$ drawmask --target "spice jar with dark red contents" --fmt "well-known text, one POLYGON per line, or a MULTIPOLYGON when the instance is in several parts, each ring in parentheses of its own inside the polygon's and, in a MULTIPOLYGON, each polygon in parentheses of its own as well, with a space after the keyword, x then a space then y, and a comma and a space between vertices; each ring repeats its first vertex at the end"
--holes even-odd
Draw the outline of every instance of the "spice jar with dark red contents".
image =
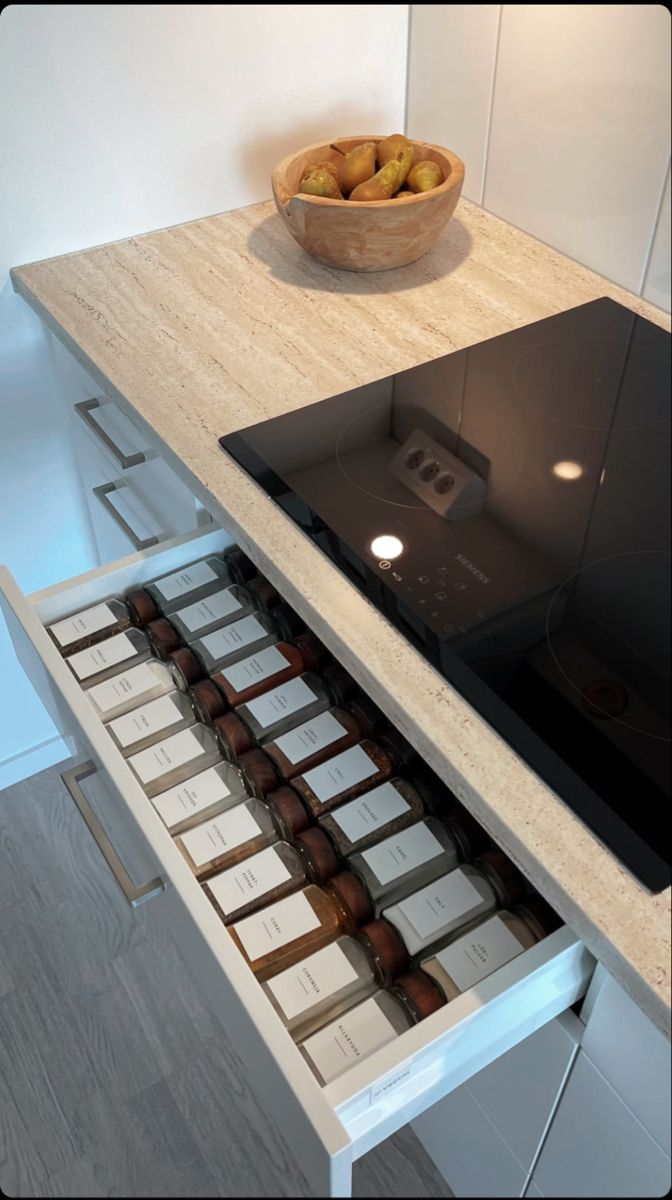
POLYGON ((181 645, 204 639, 208 635, 256 611, 258 607, 256 600, 248 588, 237 584, 222 588, 200 600, 171 612, 170 618, 162 617, 147 626, 147 633, 155 655, 164 659, 181 645))
POLYGON ((320 673, 306 672, 270 690, 240 706, 236 710, 214 720, 213 727, 219 738, 222 754, 233 761, 257 744, 263 744, 323 713, 332 706, 341 704, 357 690, 355 682, 340 665, 333 663, 320 673))
POLYGON ((233 621, 190 643, 171 652, 168 660, 174 673, 182 681, 179 685, 185 690, 217 670, 236 662, 259 650, 283 640, 289 640, 305 630, 303 620, 287 605, 283 603, 274 608, 272 616, 264 611, 255 611, 240 619, 233 621))
POLYGON ((227 927, 230 934, 258 979, 263 980, 326 945, 343 932, 350 933, 371 918, 370 903, 363 887, 352 873, 342 870, 322 886, 311 885, 227 927))
POLYGON ((212 877, 204 887, 207 894, 224 923, 228 924, 278 900, 311 882, 319 884, 325 882, 340 869, 339 860, 327 838, 320 830, 312 827, 298 834, 293 844, 285 840, 278 841, 212 877))
POLYGON ((295 794, 289 788, 276 791, 273 797, 262 800, 253 797, 178 835, 174 840, 197 879, 203 880, 245 859, 280 839, 291 841, 309 825, 309 818, 295 794))
POLYGON ((386 781, 397 771, 411 765, 416 757, 413 748, 396 730, 389 728, 372 740, 368 738, 294 778, 292 784, 312 813, 316 817, 386 781))
POLYGON ((361 696, 348 701, 347 705, 331 709, 264 744, 264 751, 274 763, 281 777, 290 780, 302 774, 342 751, 365 739, 370 739, 385 722, 384 716, 367 697, 361 696))
POLYGON ((325 663, 329 656, 327 650, 312 633, 306 632, 294 638, 292 642, 278 642, 223 669, 211 678, 195 683, 189 694, 195 712, 199 719, 209 723, 230 710, 275 688, 307 671, 313 671, 325 663))

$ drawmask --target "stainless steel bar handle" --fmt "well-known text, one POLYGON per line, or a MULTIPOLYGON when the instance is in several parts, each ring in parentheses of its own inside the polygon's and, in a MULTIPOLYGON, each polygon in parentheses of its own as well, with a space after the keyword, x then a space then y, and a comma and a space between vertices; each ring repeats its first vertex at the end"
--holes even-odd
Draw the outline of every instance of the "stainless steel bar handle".
POLYGON ((166 887, 165 881, 159 876, 140 888, 134 884, 88 800, 80 786, 80 782, 96 772, 97 768, 91 760, 62 772, 61 778, 126 899, 131 906, 135 907, 164 891, 166 887))
POLYGON ((120 490, 120 486, 127 487, 128 485, 124 483, 111 482, 93 487, 93 493, 113 519, 131 541, 137 551, 141 551, 151 546, 159 544, 159 539, 155 534, 142 540, 108 499, 108 494, 116 490, 120 490))
POLYGON ((94 410, 101 407, 100 401, 96 398, 74 403, 75 411, 113 455, 123 470, 140 464, 148 460, 148 456, 145 452, 139 451, 126 456, 105 430, 95 419, 93 415, 94 410))

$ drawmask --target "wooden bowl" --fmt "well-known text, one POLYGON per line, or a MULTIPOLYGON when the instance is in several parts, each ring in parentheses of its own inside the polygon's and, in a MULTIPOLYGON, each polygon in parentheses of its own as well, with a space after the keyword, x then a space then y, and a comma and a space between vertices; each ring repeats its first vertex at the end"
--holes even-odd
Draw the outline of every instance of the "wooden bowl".
POLYGON ((444 174, 443 182, 431 191, 383 201, 363 202, 330 199, 297 192, 306 165, 324 161, 337 162, 341 154, 366 141, 381 142, 382 135, 362 135, 309 146, 284 159, 272 172, 273 192, 278 211, 290 233, 309 254, 322 264, 346 270, 368 272, 388 270, 406 265, 421 257, 431 246, 454 212, 461 192, 464 176, 464 163, 446 148, 409 139, 414 147, 414 161, 431 160, 439 164, 444 174))

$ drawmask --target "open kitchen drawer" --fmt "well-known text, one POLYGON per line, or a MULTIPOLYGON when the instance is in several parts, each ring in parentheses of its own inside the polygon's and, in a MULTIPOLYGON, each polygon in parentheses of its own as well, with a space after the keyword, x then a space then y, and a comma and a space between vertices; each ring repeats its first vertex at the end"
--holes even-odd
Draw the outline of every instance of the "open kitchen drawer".
POLYGON ((125 883, 128 899, 136 903, 146 891, 149 902, 159 907, 192 973, 225 1024, 260 1100, 265 1103, 317 1195, 349 1196, 353 1161, 582 997, 595 964, 593 958, 568 928, 560 929, 323 1089, 313 1076, 120 753, 44 629, 45 624, 227 546, 231 540, 222 530, 210 528, 149 549, 26 598, 5 568, 0 568, 0 598, 19 658, 70 747, 84 765, 65 774, 74 798, 81 804, 87 776, 95 766, 96 791, 109 844, 102 847, 114 868, 114 847, 132 844, 140 852, 148 874, 135 892, 125 883))

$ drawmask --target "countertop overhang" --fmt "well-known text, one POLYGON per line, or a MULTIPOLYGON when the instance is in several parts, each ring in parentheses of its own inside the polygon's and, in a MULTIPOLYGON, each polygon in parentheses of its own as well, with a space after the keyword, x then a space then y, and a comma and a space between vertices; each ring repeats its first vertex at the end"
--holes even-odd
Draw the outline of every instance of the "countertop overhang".
POLYGON ((653 896, 628 872, 573 813, 373 607, 218 446, 218 436, 374 380, 602 296, 609 296, 669 331, 668 315, 463 199, 436 247, 414 265, 387 273, 362 275, 331 270, 314 262, 287 236, 271 201, 14 269, 13 286, 105 391, 134 419, 182 478, 331 649, 650 1018, 669 1036, 671 890, 653 896))

